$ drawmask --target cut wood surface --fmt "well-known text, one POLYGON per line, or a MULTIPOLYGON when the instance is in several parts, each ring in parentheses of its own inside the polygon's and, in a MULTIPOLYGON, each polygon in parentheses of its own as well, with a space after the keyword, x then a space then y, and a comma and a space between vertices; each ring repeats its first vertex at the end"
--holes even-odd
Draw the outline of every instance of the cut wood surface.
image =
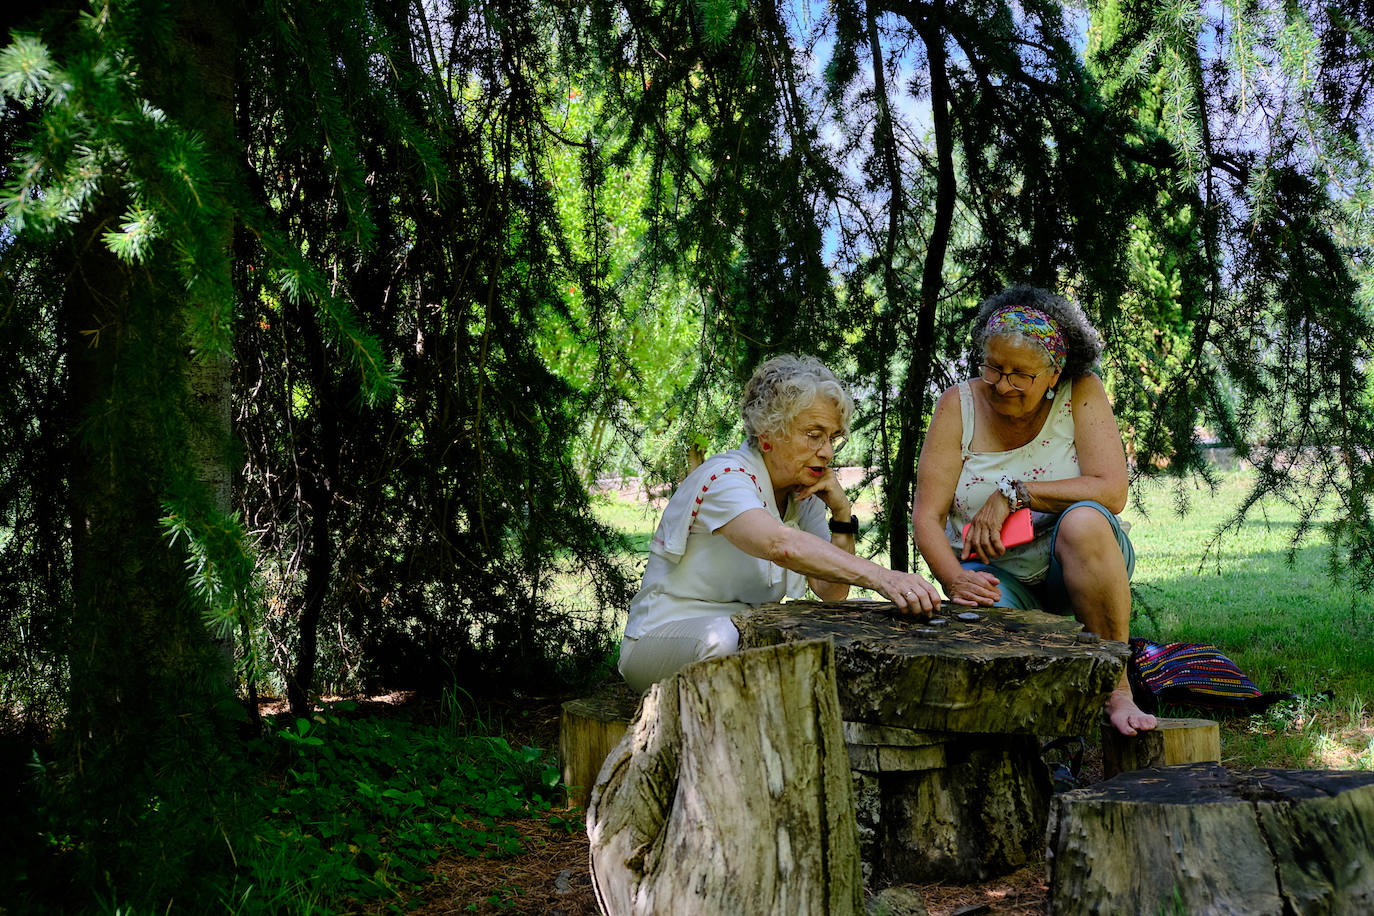
POLYGON ((1196 718, 1158 718, 1156 728, 1129 736, 1123 735, 1107 722, 1101 726, 1101 732, 1104 778, 1109 778, 1120 773, 1152 767, 1191 763, 1220 761, 1220 731, 1217 723, 1212 720, 1196 718))
POLYGON ((1129 651, 1124 643, 1100 640, 1071 618, 1035 611, 979 607, 976 621, 965 622, 957 616, 970 610, 946 604, 935 623, 894 616, 892 603, 867 601, 832 602, 798 601, 763 605, 734 616, 743 647, 753 648, 811 639, 833 639, 836 651, 837 677, 843 718, 847 721, 923 731, 1051 736, 1084 734, 1096 729, 1103 703, 1123 671, 1129 651))
POLYGON ((568 788, 569 800, 576 805, 586 805, 591 789, 606 757, 623 736, 639 705, 641 694, 618 681, 604 687, 593 695, 568 701, 562 705, 560 723, 559 748, 563 782, 568 788))
POLYGON ((852 784, 839 715, 833 649, 827 642, 812 641, 699 662, 649 689, 626 735, 606 759, 592 792, 587 815, 592 878, 603 913, 726 914, 848 914, 862 911, 862 890, 852 784))
POLYGON ((1051 912, 1058 914, 1275 914, 1366 914, 1374 912, 1374 773, 1359 771, 1315 771, 1260 769, 1234 774, 1216 764, 1188 764, 1125 773, 1090 788, 1055 796, 1047 832, 1051 912))

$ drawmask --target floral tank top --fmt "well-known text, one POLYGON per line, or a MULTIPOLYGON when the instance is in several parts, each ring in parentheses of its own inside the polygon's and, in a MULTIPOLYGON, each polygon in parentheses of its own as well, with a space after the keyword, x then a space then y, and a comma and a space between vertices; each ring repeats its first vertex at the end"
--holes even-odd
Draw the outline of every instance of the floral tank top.
MULTIPOLYGON (((962 548, 962 529, 997 489, 997 481, 1004 475, 1021 480, 1061 480, 1080 476, 1071 405, 1072 381, 1064 380, 1059 386, 1049 415, 1038 434, 1028 443, 1018 448, 1000 452, 973 452, 970 448, 974 430, 975 412, 970 382, 963 382, 958 386, 962 423, 961 454, 963 463, 946 527, 946 537, 957 554, 962 548)), ((1036 537, 1032 542, 1008 550, 994 563, 1024 583, 1033 584, 1044 581, 1049 565, 1049 531, 1055 515, 1034 512, 1036 537)))

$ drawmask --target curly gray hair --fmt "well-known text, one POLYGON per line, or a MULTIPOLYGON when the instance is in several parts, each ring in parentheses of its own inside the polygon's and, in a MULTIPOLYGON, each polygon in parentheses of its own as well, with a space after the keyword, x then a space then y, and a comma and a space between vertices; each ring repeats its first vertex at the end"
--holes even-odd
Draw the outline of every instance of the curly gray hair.
MULTIPOLYGON (((989 318, 997 309, 1010 305, 1026 306, 1044 312, 1056 323, 1065 341, 1066 355, 1061 377, 1073 380, 1089 372, 1096 363, 1103 349, 1102 337, 1089 321, 1081 306, 1063 297, 1031 285, 1018 285, 987 298, 980 304, 971 333, 972 359, 975 365, 985 360, 989 318)), ((1002 331, 994 336, 1008 336, 1032 340, 1014 331, 1002 331)))
POLYGON ((797 416, 822 397, 830 399, 838 406, 841 417, 841 432, 847 436, 855 402, 834 374, 814 357, 787 354, 774 357, 759 365, 746 385, 740 403, 740 409, 749 445, 757 447, 759 435, 776 436, 790 433, 797 416))

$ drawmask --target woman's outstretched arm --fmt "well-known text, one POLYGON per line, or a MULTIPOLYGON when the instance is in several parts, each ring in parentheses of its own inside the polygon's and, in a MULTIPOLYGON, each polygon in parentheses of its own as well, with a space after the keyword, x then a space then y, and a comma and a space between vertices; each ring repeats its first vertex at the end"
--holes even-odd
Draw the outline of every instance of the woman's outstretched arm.
POLYGON ((752 509, 742 513, 718 529, 734 546, 752 556, 768 560, 782 567, 811 577, 869 588, 882 594, 903 612, 928 616, 941 603, 938 591, 921 576, 893 571, 854 555, 812 534, 782 525, 765 509, 752 509))

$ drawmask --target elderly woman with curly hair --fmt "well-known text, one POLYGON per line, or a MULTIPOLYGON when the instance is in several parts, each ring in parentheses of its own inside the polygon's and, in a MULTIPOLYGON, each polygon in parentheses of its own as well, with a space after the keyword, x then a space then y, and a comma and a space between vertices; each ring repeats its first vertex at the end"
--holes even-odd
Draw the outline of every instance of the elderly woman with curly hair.
MULTIPOLYGON (((971 334, 979 376, 946 390, 937 403, 920 457, 913 523, 917 548, 951 600, 963 605, 1035 608, 1074 615, 1088 631, 1118 642, 1127 640, 1131 605, 1130 579, 1135 552, 1117 515, 1126 506, 1128 477, 1122 439, 1102 382, 1091 370, 1101 351, 1101 339, 1078 305, 1041 289, 1020 285, 982 302, 971 334), (1011 513, 1024 507, 1031 509, 1035 534, 1030 542, 1009 548, 1002 540, 1003 524, 1011 513)), ((1115 727, 1127 736, 1156 726, 1155 718, 1137 708, 1124 675, 1104 710, 1115 727)))
POLYGON ((738 633, 729 617, 749 606, 805 595, 807 586, 824 601, 844 600, 853 584, 873 589, 892 601, 900 612, 926 616, 941 602, 937 590, 921 576, 891 571, 854 555, 858 525, 846 494, 830 466, 848 432, 854 402, 833 373, 812 357, 778 356, 759 366, 745 388, 740 408, 747 437, 741 447, 710 457, 690 474, 669 501, 654 536, 642 586, 632 600, 620 657, 620 671, 631 687, 642 690, 693 661, 730 654, 738 649, 738 633))

